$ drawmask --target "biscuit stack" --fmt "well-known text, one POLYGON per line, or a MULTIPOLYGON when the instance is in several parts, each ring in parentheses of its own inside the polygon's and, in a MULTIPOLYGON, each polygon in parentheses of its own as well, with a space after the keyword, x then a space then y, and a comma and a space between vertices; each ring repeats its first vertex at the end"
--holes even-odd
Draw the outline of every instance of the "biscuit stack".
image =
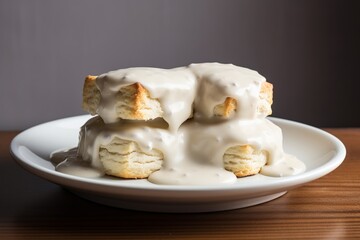
MULTIPOLYGON (((157 130, 167 131, 170 137, 175 136, 186 122, 196 122, 200 124, 214 124, 218 122, 222 123, 237 118, 249 121, 256 119, 262 119, 271 114, 271 107, 273 95, 272 85, 256 72, 229 64, 209 63, 193 64, 187 67, 171 69, 141 68, 132 68, 119 70, 98 76, 86 76, 83 91, 83 109, 93 115, 97 115, 89 120, 81 129, 78 155, 95 167, 103 169, 106 174, 123 178, 146 178, 154 172, 162 168, 172 154, 152 146, 147 146, 143 135, 139 136, 116 134, 126 131, 130 128, 137 129, 146 129, 154 132, 153 138, 157 136, 157 130), (243 85, 241 81, 245 75, 252 84, 243 85), (246 112, 247 106, 243 104, 252 104, 251 111, 246 112), (250 97, 257 101, 249 101, 250 97), (136 140, 141 139, 141 144, 136 140)), ((267 151, 256 147, 248 143, 228 147, 224 153, 222 161, 225 169, 232 172, 238 177, 242 177, 257 174, 268 161, 269 155, 267 151)))

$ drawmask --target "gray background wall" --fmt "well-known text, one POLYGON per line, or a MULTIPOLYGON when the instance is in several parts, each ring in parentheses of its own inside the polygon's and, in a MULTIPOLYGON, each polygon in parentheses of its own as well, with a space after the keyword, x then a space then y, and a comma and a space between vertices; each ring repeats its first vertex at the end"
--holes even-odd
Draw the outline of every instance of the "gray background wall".
POLYGON ((45 121, 84 113, 81 109, 81 93, 84 76, 132 66, 150 66, 167 68, 184 65, 194 62, 214 61, 237 64, 257 70, 275 85, 274 116, 296 120, 321 127, 360 126, 359 110, 359 77, 358 73, 360 50, 360 4, 356 1, 294 1, 278 0, 270 1, 160 0, 104 1, 86 0, 61 1, 43 0, 24 1, 0 0, 0 130, 23 129, 45 121))

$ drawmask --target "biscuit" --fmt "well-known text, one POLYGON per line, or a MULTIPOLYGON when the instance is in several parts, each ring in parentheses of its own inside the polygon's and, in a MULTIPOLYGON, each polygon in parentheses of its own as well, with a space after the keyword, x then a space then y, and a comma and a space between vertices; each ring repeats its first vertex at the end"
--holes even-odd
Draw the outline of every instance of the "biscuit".
MULTIPOLYGON (((271 106, 273 102, 273 86, 271 83, 267 82, 263 82, 260 89, 259 98, 260 99, 259 103, 257 107, 257 113, 263 116, 267 116, 272 114, 272 111, 271 106)), ((223 103, 216 106, 215 105, 214 111, 214 115, 226 118, 230 118, 235 112, 237 109, 237 103, 236 99, 229 97, 227 97, 223 103)))
POLYGON ((96 84, 96 80, 97 76, 88 75, 85 79, 83 87, 83 95, 82 108, 86 111, 93 115, 95 115, 100 102, 101 96, 100 92, 97 87, 96 84))
POLYGON ((99 152, 99 158, 103 166, 105 173, 108 175, 124 178, 137 179, 146 178, 152 173, 160 169, 162 165, 163 159, 163 155, 159 150, 154 149, 147 153, 142 152, 140 148, 136 142, 124 140, 116 137, 107 145, 100 145, 99 152))
POLYGON ((267 163, 267 155, 266 151, 256 150, 250 145, 245 145, 241 146, 234 146, 227 149, 223 157, 224 167, 225 169, 234 173, 238 177, 243 177, 247 176, 254 175, 260 172, 261 168, 267 163))
MULTIPOLYGON (((140 83, 136 83, 131 85, 123 87, 119 91, 116 96, 117 100, 114 108, 119 119, 138 120, 148 120, 157 118, 162 117, 163 113, 159 102, 157 99, 151 98, 149 93, 140 83)), ((83 95, 82 108, 86 111, 93 115, 97 114, 97 110, 99 106, 101 99, 101 94, 99 90, 96 85, 96 76, 88 75, 85 80, 83 90, 83 95)))

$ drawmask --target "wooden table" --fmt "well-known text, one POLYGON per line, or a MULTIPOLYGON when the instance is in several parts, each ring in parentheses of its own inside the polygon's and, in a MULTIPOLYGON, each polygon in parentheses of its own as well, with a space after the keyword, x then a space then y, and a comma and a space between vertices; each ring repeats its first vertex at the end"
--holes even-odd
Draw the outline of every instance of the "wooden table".
POLYGON ((190 214, 172 214, 140 212, 120 209, 99 205, 82 199, 68 192, 62 188, 27 172, 17 165, 9 153, 9 143, 18 132, 0 132, 0 239, 47 239, 51 238, 62 239, 71 238, 88 239, 92 238, 107 239, 235 239, 342 239, 347 238, 360 239, 360 129, 325 129, 343 141, 347 149, 347 156, 344 163, 332 173, 322 178, 289 192, 283 197, 261 205, 236 210, 212 213, 190 214))

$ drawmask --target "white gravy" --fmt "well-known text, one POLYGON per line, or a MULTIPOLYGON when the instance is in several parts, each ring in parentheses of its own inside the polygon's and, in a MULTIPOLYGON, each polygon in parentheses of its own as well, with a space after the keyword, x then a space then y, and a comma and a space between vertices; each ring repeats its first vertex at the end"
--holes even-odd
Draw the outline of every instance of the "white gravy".
POLYGON ((305 171, 305 165, 293 156, 284 153, 282 145, 282 134, 281 129, 265 118, 257 113, 260 88, 265 79, 255 71, 229 64, 209 63, 203 63, 168 70, 153 68, 132 68, 113 71, 98 77, 96 82, 102 96, 98 112, 99 116, 90 119, 81 129, 79 146, 76 154, 69 154, 68 159, 57 166, 56 170, 70 174, 82 176, 97 177, 104 174, 99 156, 99 146, 109 144, 115 137, 137 142, 144 153, 148 152, 153 149, 158 149, 163 153, 164 159, 162 169, 151 174, 148 180, 154 183, 161 184, 190 185, 227 184, 236 182, 236 176, 231 172, 225 170, 223 166, 223 156, 228 148, 238 145, 250 145, 259 150, 266 150, 268 154, 267 165, 262 168, 261 174, 272 176, 286 176, 298 174, 305 171), (167 124, 161 119, 149 121, 133 121, 117 119, 113 108, 116 100, 115 96, 121 87, 136 83, 140 83, 149 91, 152 98, 158 98, 164 113, 163 118, 167 124), (231 97, 237 99, 237 110, 232 118, 226 120, 213 116, 213 110, 216 105, 223 103, 226 97, 231 97))

